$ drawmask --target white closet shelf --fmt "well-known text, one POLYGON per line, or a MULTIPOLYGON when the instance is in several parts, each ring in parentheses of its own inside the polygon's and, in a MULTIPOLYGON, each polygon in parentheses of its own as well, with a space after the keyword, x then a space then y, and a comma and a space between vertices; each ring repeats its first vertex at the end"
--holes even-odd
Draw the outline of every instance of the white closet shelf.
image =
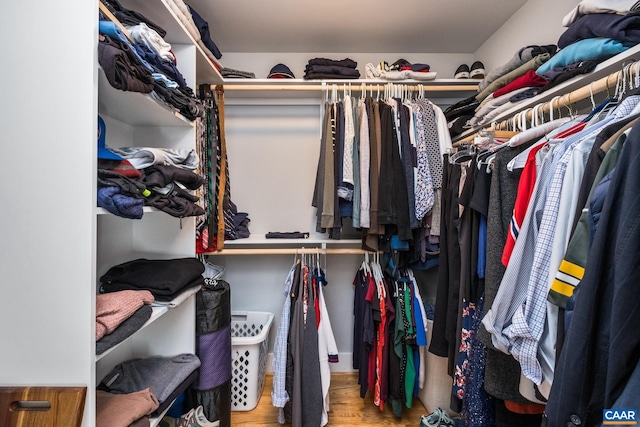
POLYGON ((158 426, 166 414, 171 408, 171 407, 175 402, 178 399, 174 399, 170 405, 156 417, 150 418, 149 423, 150 423, 150 427, 154 427, 158 426))
POLYGON ((204 255, 287 255, 299 253, 315 253, 317 249, 321 254, 362 254, 366 252, 361 249, 361 239, 353 239, 330 240, 321 235, 315 235, 311 234, 310 238, 302 239, 269 239, 261 237, 252 237, 244 239, 230 240, 226 240, 223 249, 207 253, 204 255))
MULTIPOLYGON (((516 114, 532 107, 549 101, 555 97, 564 95, 583 87, 589 87, 590 84, 598 80, 614 74, 622 70, 624 66, 640 59, 640 43, 625 51, 602 62, 590 73, 578 76, 560 84, 553 88, 518 104, 494 118, 493 123, 499 123, 512 117, 516 114)), ((483 125, 472 128, 464 132, 453 139, 453 143, 464 140, 467 140, 474 135, 480 130, 489 127, 492 123, 488 123, 483 125)), ((615 87, 617 82, 614 77, 609 83, 611 87, 615 87)))
POLYGON ((111 86, 106 77, 103 70, 99 68, 99 91, 100 95, 98 109, 99 113, 110 117, 133 126, 161 126, 184 127, 194 127, 193 123, 187 119, 178 112, 169 109, 160 104, 153 98, 149 95, 137 92, 123 91, 115 88, 111 86))
MULTIPOLYGON (((168 215, 162 211, 156 208, 149 206, 144 206, 143 209, 143 213, 162 213, 168 215)), ((96 209, 96 215, 115 215, 110 212, 104 208, 98 207, 96 209)))
POLYGON ((352 239, 332 240, 328 239, 325 235, 317 233, 310 233, 310 237, 303 239, 292 239, 266 238, 262 235, 251 236, 247 238, 232 240, 225 240, 225 246, 241 247, 246 246, 276 246, 291 245, 301 247, 307 245, 322 246, 320 245, 335 246, 351 246, 362 243, 359 239, 352 239))
POLYGON ((221 75, 218 70, 223 67, 217 59, 210 59, 205 53, 167 4, 167 0, 121 0, 121 4, 130 9, 141 13, 166 31, 165 41, 170 44, 182 44, 195 46, 197 52, 196 57, 196 84, 220 84, 223 80, 221 75))
POLYGON ((416 91, 421 85, 428 97, 447 97, 458 96, 462 92, 476 92, 480 81, 476 79, 437 79, 424 81, 416 80, 402 80, 394 81, 375 79, 315 80, 293 79, 232 79, 226 78, 223 84, 225 92, 225 96, 237 98, 276 97, 307 97, 311 95, 317 98, 317 91, 332 90, 334 84, 340 94, 345 88, 359 94, 364 84, 367 91, 373 90, 374 94, 384 91, 384 87, 388 84, 407 86, 416 91))
MULTIPOLYGON (((162 306, 152 306, 152 313, 150 318, 145 323, 136 333, 145 328, 154 322, 158 319, 163 315, 168 312, 169 308, 162 306)), ((110 348, 104 352, 96 356, 95 361, 98 361, 109 354, 109 353, 117 348, 131 338, 134 334, 126 339, 120 343, 110 348)))

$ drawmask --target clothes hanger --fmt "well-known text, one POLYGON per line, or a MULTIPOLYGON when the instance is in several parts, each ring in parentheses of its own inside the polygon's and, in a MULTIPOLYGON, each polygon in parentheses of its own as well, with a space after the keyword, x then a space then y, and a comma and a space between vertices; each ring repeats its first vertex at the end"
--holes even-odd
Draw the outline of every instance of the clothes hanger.
POLYGON ((372 277, 373 274, 371 265, 371 261, 369 257, 369 252, 367 251, 365 251, 365 261, 363 262, 363 266, 366 274, 371 275, 372 277))
POLYGON ((572 108, 571 97, 571 93, 569 93, 568 96, 568 100, 565 106, 567 109, 569 113, 570 118, 573 119, 576 117, 572 108))
POLYGON ((560 118, 556 120, 554 117, 554 111, 553 102, 554 102, 561 97, 556 96, 547 104, 540 104, 535 107, 533 113, 539 119, 532 121, 533 127, 514 136, 509 139, 508 144, 511 147, 516 147, 524 143, 533 139, 539 138, 554 129, 555 129, 570 120, 560 118), (549 104, 549 122, 545 122, 544 117, 544 110, 547 106, 549 104))
POLYGON ((525 131, 528 129, 527 126, 527 121, 526 116, 529 110, 530 109, 528 109, 519 113, 519 125, 520 131, 525 131))
POLYGON ((466 149, 464 145, 463 147, 449 157, 449 164, 459 164, 469 160, 476 154, 476 147, 472 144, 466 145, 466 149))
POLYGON ((609 114, 620 102, 625 91, 625 86, 626 82, 625 73, 623 67, 623 71, 616 76, 615 92, 612 97, 610 93, 608 83, 607 88, 608 98, 602 102, 600 110, 593 115, 590 114, 588 117, 589 120, 594 119, 598 119, 600 116, 609 114))
POLYGON ((549 102, 549 111, 550 121, 554 122, 554 112, 553 105, 554 101, 558 101, 561 97, 562 96, 554 96, 549 102))

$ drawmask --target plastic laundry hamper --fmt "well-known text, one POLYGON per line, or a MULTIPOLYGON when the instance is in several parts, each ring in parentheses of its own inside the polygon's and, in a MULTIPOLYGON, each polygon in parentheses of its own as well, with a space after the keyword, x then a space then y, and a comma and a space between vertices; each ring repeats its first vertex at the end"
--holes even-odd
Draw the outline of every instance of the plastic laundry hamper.
POLYGON ((231 393, 232 401, 231 407, 232 411, 249 411, 256 407, 264 387, 266 369, 269 331, 274 318, 274 314, 267 312, 255 312, 249 311, 245 312, 233 311, 231 323, 232 347, 232 374, 231 393))

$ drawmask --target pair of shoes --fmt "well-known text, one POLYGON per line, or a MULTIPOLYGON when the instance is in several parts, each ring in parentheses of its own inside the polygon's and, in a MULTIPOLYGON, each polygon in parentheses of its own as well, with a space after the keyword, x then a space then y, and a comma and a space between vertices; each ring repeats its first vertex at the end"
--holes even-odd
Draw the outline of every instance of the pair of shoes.
POLYGON ((456 70, 454 76, 455 79, 483 79, 485 76, 485 71, 483 63, 479 61, 475 61, 470 68, 465 64, 460 65, 456 70))
POLYGON ((219 427, 220 423, 219 421, 212 422, 208 420, 204 414, 202 405, 196 408, 191 410, 187 413, 181 416, 177 421, 176 427, 219 427))
POLYGON ((427 416, 420 416, 420 427, 455 427, 455 423, 449 416, 446 412, 439 407, 437 407, 432 413, 427 416))

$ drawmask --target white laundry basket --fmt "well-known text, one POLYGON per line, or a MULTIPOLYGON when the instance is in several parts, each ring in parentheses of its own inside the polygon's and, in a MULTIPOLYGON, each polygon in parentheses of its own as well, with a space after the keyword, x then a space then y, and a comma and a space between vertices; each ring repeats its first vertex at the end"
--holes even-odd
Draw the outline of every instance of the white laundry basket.
POLYGON ((231 327, 232 345, 232 380, 231 389, 232 411, 249 411, 256 407, 264 387, 266 369, 269 331, 274 319, 274 314, 267 312, 258 312, 248 311, 244 312, 234 311, 232 315, 231 327))

